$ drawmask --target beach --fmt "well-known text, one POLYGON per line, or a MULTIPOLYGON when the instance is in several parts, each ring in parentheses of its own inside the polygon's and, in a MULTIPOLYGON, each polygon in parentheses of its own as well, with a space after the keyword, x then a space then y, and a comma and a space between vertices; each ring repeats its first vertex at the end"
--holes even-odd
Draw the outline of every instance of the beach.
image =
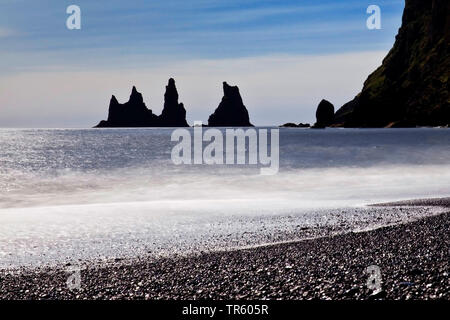
MULTIPOLYGON (((142 257, 130 260, 115 260, 102 265, 86 264, 81 268, 81 284, 79 289, 69 290, 66 283, 71 265, 22 269, 18 272, 0 273, 0 299, 181 299, 236 299, 240 300, 261 299, 357 299, 403 299, 445 299, 450 299, 449 264, 450 237, 448 231, 450 227, 450 211, 407 223, 393 225, 362 232, 353 232, 332 236, 229 251, 207 252, 187 256, 154 259, 142 257), (375 293, 365 285, 369 276, 366 272, 367 266, 378 266, 381 273, 381 290, 375 293)), ((450 198, 384 204, 392 206, 436 205, 442 207, 450 207, 450 198)))
MULTIPOLYGON (((326 1, 154 1, 131 3, 111 0, 107 7, 95 1, 64 6, 47 1, 24 6, 13 1, 0 1, 5 23, 0 24, 0 39, 5 43, 0 74, 0 270, 0 301, 5 304, 65 301, 117 301, 145 306, 163 304, 162 313, 177 312, 177 316, 275 316, 286 304, 305 312, 298 300, 337 301, 383 301, 402 300, 449 301, 450 297, 450 113, 448 87, 450 64, 449 0, 382 1, 366 5, 352 1, 336 4, 326 1)), ((314 312, 331 310, 314 306, 314 312)))

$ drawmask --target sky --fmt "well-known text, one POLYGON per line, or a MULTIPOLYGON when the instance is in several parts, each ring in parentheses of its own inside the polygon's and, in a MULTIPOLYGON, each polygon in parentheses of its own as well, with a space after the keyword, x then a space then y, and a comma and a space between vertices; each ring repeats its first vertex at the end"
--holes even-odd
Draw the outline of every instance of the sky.
POLYGON ((111 0, 0 0, 0 127, 91 127, 106 117, 110 97, 114 94, 122 104, 127 101, 134 84, 143 95, 147 106, 157 114, 161 114, 165 86, 170 77, 175 78, 180 97, 187 110, 188 122, 206 121, 222 99, 222 81, 238 86, 254 125, 277 125, 287 122, 314 122, 315 109, 322 98, 329 100, 338 108, 358 93, 368 75, 378 67, 393 44, 401 22, 404 0, 185 0, 139 0, 133 1, 111 0), (381 30, 369 30, 366 25, 368 5, 378 5, 381 10, 381 30), (78 5, 81 10, 81 30, 68 30, 66 8, 71 5, 78 5))

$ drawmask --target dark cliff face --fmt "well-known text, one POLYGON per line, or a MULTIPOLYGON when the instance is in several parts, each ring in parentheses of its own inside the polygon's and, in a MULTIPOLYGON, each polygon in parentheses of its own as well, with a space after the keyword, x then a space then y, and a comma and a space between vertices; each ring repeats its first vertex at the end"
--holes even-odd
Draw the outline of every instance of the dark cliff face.
POLYGON ((164 107, 162 113, 159 117, 159 121, 161 126, 172 127, 187 127, 188 125, 186 118, 186 111, 184 107, 183 103, 178 103, 178 93, 175 84, 175 80, 171 78, 166 86, 165 99, 164 107))
POLYGON ((238 86, 230 86, 225 82, 223 82, 223 87, 224 95, 221 102, 218 107, 213 114, 209 117, 208 121, 208 125, 214 127, 234 126, 238 127, 243 126, 254 126, 250 123, 248 111, 243 103, 239 90, 238 86))
POLYGON ((450 107, 448 78, 450 71, 450 54, 449 50, 450 34, 449 8, 450 0, 406 0, 401 27, 397 36, 394 46, 384 60, 382 66, 368 77, 360 94, 336 112, 334 124, 338 126, 355 127, 378 127, 395 126, 400 127, 449 125, 450 121, 450 107))
POLYGON ((166 86, 165 101, 163 112, 159 117, 147 108, 143 100, 142 94, 137 91, 134 86, 129 100, 126 104, 120 104, 114 96, 112 96, 109 107, 109 112, 107 121, 102 121, 95 127, 184 127, 188 126, 186 119, 186 111, 182 103, 178 104, 178 94, 176 89, 174 80, 170 78, 168 86, 166 86))

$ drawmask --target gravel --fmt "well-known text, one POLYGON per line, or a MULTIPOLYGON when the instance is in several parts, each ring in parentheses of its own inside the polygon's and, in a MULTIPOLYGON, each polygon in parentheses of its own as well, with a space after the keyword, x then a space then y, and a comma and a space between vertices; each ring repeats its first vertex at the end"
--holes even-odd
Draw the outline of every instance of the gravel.
MULTIPOLYGON (((147 258, 111 261, 103 265, 84 264, 80 272, 80 286, 70 289, 66 282, 69 276, 74 277, 77 266, 71 265, 7 271, 0 271, 0 299, 201 299, 368 299, 439 299, 450 300, 449 264, 450 235, 450 212, 408 223, 385 227, 365 232, 351 233, 315 239, 231 251, 200 253, 192 256, 151 259, 147 258), (365 269, 374 265, 380 269, 381 288, 375 292, 366 285, 369 275, 365 269)), ((435 202, 440 206, 448 206, 449 198, 435 202)), ((433 204, 433 200, 427 200, 426 205, 433 204)))

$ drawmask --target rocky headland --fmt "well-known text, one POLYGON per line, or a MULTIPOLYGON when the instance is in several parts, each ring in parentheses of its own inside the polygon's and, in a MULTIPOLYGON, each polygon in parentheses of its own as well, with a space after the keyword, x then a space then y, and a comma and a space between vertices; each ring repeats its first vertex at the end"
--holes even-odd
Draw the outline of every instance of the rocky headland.
POLYGON ((351 101, 342 106, 336 113, 333 126, 354 127, 405 127, 428 126, 445 126, 450 124, 450 104, 449 93, 450 57, 449 45, 450 39, 450 2, 446 0, 406 0, 401 27, 396 38, 395 44, 383 61, 382 65, 368 77, 361 92, 351 101))

